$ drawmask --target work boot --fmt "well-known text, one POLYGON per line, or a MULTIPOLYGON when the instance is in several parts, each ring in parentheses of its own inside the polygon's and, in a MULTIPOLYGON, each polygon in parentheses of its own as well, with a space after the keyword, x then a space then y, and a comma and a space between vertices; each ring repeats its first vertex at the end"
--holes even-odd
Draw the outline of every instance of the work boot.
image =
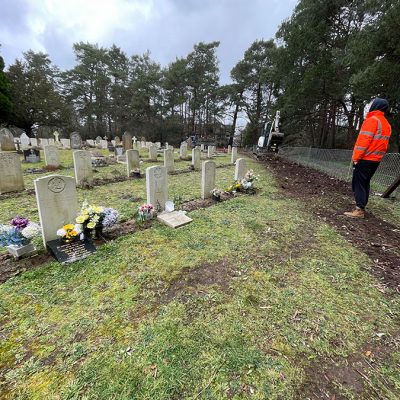
POLYGON ((348 217, 357 218, 364 218, 365 216, 365 211, 363 209, 356 207, 357 208, 353 211, 349 212, 345 212, 344 215, 348 217))

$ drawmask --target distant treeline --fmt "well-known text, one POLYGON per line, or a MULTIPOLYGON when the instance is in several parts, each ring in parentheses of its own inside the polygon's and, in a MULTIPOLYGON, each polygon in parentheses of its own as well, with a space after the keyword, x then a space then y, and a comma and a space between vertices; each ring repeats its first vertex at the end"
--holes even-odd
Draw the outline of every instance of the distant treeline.
POLYGON ((198 43, 186 57, 177 59, 164 68, 150 57, 149 53, 129 57, 116 45, 106 49, 90 43, 76 43, 73 47, 76 63, 73 69, 62 71, 54 65, 46 54, 28 51, 4 72, 4 61, 0 58, 0 123, 20 127, 31 136, 34 130, 43 127, 56 128, 64 132, 78 131, 86 138, 121 135, 125 130, 148 140, 176 142, 195 132, 209 139, 222 130, 232 140, 238 117, 244 114, 249 121, 244 132, 244 144, 255 144, 265 122, 279 109, 287 143, 315 147, 350 147, 353 143, 367 103, 377 95, 388 98, 392 109, 390 118, 394 131, 392 146, 398 145, 400 106, 400 0, 300 0, 290 18, 282 23, 274 40, 256 40, 245 52, 243 57, 231 70, 232 84, 219 85, 219 71, 216 53, 219 42, 198 43), (223 122, 227 120, 231 121, 227 127, 223 122))

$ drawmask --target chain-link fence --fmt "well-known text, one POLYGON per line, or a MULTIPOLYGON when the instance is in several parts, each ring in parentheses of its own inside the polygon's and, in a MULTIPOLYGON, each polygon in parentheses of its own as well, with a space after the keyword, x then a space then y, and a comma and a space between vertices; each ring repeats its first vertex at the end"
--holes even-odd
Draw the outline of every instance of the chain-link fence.
MULTIPOLYGON (((352 175, 352 165, 351 160, 352 154, 352 150, 332 149, 324 149, 301 147, 282 147, 279 151, 279 155, 290 160, 302 165, 317 169, 337 178, 346 181, 351 181, 352 175)), ((396 153, 387 153, 381 163, 371 182, 371 189, 382 194, 400 175, 400 154, 396 153)), ((393 193, 399 197, 400 191, 399 188, 393 193)))

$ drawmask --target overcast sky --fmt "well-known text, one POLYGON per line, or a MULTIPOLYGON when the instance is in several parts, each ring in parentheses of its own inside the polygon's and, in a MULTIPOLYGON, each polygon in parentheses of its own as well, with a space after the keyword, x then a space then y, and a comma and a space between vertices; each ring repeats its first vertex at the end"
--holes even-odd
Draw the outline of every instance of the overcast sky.
POLYGON ((230 69, 243 57, 244 52, 255 39, 271 39, 283 20, 290 16, 298 0, 0 0, 0 53, 4 58, 6 65, 12 64, 16 58, 21 58, 23 52, 30 49, 47 53, 52 61, 62 69, 71 68, 74 64, 72 44, 80 41, 94 43, 107 47, 114 43, 125 51, 129 56, 150 50, 152 58, 163 66, 179 57, 184 57, 191 51, 195 43, 201 42, 221 41, 218 51, 222 83, 228 82, 230 69))

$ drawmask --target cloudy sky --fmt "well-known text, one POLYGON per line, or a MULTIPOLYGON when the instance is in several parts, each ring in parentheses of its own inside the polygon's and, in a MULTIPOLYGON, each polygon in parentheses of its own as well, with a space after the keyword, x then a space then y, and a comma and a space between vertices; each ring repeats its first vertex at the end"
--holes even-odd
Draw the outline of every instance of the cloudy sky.
POLYGON ((229 72, 254 40, 272 38, 281 22, 290 16, 298 0, 97 0, 0 0, 1 19, 0 30, 0 53, 8 66, 16 59, 21 57, 23 52, 29 49, 46 52, 54 63, 63 69, 71 68, 75 63, 71 44, 81 41, 95 43, 107 47, 114 43, 125 51, 129 56, 150 50, 152 58, 164 66, 178 57, 185 57, 192 49, 194 44, 201 41, 208 42, 217 40, 221 42, 218 52, 222 82, 229 81, 229 72))

